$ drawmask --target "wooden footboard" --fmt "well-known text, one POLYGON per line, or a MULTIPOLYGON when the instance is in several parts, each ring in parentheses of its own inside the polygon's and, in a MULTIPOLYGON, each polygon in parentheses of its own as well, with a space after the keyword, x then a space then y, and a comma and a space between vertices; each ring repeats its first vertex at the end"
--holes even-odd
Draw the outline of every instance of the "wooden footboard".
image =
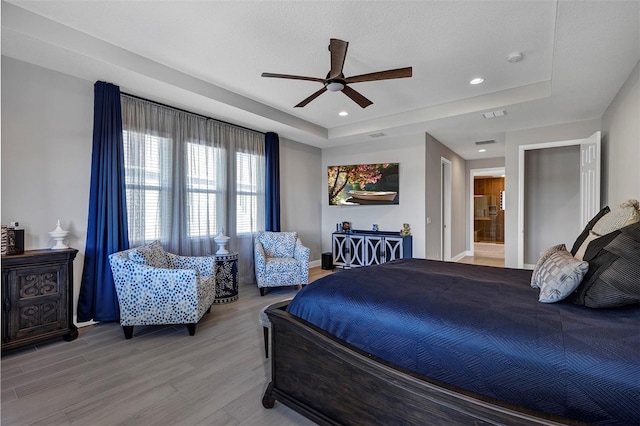
POLYGON ((264 408, 271 408, 277 400, 319 424, 379 424, 383 425, 400 424, 488 424, 535 425, 582 424, 575 421, 535 412, 476 395, 408 372, 399 370, 347 344, 319 329, 285 312, 288 301, 271 305, 267 310, 272 326, 272 377, 262 401, 264 408))

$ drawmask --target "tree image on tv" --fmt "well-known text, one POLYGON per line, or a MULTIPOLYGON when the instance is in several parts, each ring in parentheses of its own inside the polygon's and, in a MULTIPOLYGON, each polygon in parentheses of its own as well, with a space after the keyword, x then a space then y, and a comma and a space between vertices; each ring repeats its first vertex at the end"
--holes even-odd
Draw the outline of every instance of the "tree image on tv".
POLYGON ((330 205, 356 205, 379 204, 399 204, 399 163, 382 163, 376 164, 328 166, 328 196, 330 205))

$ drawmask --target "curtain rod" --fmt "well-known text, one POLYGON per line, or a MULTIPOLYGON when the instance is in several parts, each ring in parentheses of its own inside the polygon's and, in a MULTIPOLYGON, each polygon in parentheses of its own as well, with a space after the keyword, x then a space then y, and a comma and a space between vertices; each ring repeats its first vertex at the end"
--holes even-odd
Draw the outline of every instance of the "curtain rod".
POLYGON ((135 95, 123 92, 121 92, 121 96, 122 95, 152 103, 160 106, 178 111, 190 114, 210 120, 236 127, 257 133, 265 135, 267 133, 262 132, 243 126, 232 123, 226 121, 213 118, 208 116, 172 106, 159 102, 152 100, 147 99, 140 96, 135 95))

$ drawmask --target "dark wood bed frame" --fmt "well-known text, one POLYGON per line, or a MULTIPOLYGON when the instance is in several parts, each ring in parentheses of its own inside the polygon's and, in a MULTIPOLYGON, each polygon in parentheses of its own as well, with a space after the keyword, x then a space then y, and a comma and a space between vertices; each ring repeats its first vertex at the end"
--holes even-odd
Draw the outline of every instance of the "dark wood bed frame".
POLYGON ((357 349, 304 321, 287 313, 285 309, 289 301, 272 304, 266 311, 271 322, 271 339, 272 345, 271 380, 261 401, 265 408, 272 408, 277 400, 320 425, 356 424, 361 425, 458 424, 469 425, 491 424, 514 425, 577 425, 583 423, 518 407, 472 393, 395 367, 357 349))

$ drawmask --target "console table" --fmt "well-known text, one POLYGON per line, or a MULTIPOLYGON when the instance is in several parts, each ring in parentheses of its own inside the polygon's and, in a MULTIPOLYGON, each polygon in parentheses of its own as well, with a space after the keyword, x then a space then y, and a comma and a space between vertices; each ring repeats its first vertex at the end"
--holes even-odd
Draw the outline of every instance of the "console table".
POLYGON ((215 276, 215 288, 216 297, 213 303, 226 303, 234 301, 238 299, 238 253, 232 252, 226 254, 215 254, 215 268, 214 272, 215 276))
POLYGON ((334 232, 332 235, 332 245, 333 265, 345 268, 360 267, 383 263, 398 259, 412 257, 412 235, 402 235, 398 232, 354 230, 349 233, 345 232, 334 232))
POLYGON ((73 324, 73 262, 78 250, 70 248, 57 250, 48 249, 23 251, 23 254, 2 256, 2 351, 37 343, 49 339, 61 336, 68 341, 74 340, 78 335, 77 327, 73 324))

